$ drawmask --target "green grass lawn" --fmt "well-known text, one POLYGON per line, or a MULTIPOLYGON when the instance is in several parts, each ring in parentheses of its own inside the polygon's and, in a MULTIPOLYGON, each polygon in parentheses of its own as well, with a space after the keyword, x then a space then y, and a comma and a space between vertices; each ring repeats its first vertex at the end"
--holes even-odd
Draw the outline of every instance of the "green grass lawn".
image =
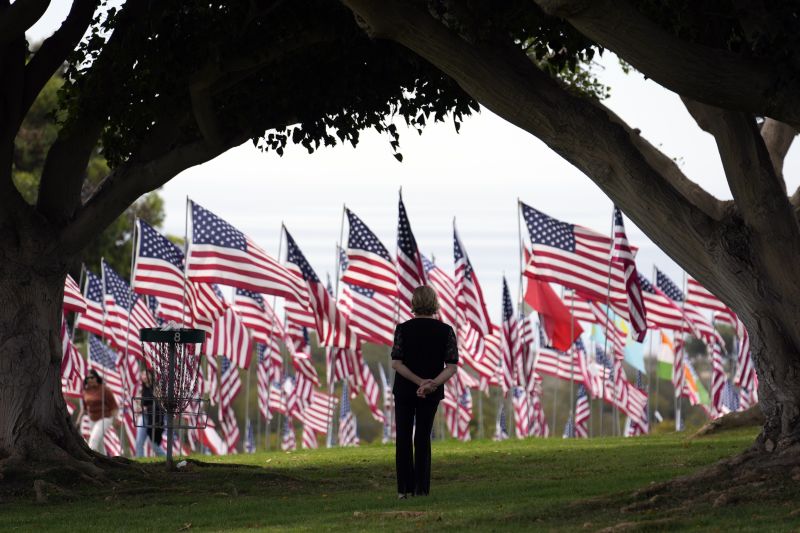
POLYGON ((754 439, 754 429, 689 442, 684 435, 669 434, 632 439, 602 438, 588 440, 534 439, 501 442, 435 442, 431 497, 397 501, 393 465, 394 447, 376 445, 357 448, 200 458, 214 466, 191 465, 187 470, 173 473, 162 472, 161 465, 146 465, 147 474, 130 476, 113 487, 73 486, 68 495, 51 499, 51 503, 35 504, 32 493, 0 502, 0 530, 140 531, 219 530, 323 530, 344 531, 386 529, 404 531, 428 530, 595 530, 624 522, 642 522, 642 529, 683 529, 691 527, 707 530, 784 530, 800 526, 800 517, 789 514, 800 506, 797 494, 786 494, 785 500, 749 503, 717 508, 707 504, 688 505, 683 511, 653 511, 634 514, 620 512, 633 490, 686 473, 744 449, 754 439))

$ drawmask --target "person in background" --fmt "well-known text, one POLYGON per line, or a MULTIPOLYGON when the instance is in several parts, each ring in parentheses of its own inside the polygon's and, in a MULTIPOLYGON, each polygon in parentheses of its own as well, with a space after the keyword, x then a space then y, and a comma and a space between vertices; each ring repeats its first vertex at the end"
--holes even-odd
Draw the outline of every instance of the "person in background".
POLYGON ((82 401, 83 405, 82 413, 84 412, 89 416, 92 426, 88 444, 91 449, 100 453, 105 453, 104 444, 105 433, 112 424, 118 409, 114 396, 108 388, 103 385, 103 381, 97 371, 92 368, 84 380, 84 388, 82 401))
POLYGON ((153 449, 157 456, 164 456, 165 453, 161 446, 163 431, 163 411, 154 395, 153 386, 153 374, 151 370, 144 368, 141 372, 141 380, 142 384, 141 395, 141 411, 142 415, 141 424, 137 427, 136 440, 136 457, 144 457, 144 448, 146 440, 150 437, 153 449))
POLYGON ((456 335, 453 328, 433 317, 438 311, 438 303, 435 291, 429 286, 419 286, 413 292, 411 306, 415 318, 398 325, 396 329, 392 351, 392 367, 396 372, 393 391, 395 397, 396 441, 396 459, 398 498, 404 499, 411 495, 428 495, 430 488, 431 458, 431 431, 439 402, 444 398, 444 384, 457 372, 458 356, 456 335))

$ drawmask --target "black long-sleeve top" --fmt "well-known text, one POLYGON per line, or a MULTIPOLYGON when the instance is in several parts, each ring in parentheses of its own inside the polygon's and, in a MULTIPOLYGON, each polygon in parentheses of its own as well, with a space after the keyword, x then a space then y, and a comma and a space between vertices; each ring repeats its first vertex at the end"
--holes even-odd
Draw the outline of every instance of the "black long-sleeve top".
MULTIPOLYGON (((434 379, 445 368, 446 364, 457 364, 459 359, 456 336, 452 327, 438 320, 431 318, 414 318, 397 326, 391 355, 393 360, 400 360, 415 374, 424 379, 434 379)), ((404 398, 415 397, 419 386, 396 372, 393 391, 397 398, 404 398)), ((442 400, 444 397, 444 387, 438 387, 436 391, 430 394, 428 398, 442 400)))

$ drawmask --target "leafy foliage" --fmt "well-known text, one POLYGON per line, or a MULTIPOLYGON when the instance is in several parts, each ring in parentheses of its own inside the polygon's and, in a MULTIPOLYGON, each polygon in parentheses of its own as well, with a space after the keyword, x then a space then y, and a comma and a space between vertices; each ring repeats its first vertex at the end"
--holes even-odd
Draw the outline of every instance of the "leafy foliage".
MULTIPOLYGON (((231 3, 198 1, 152 3, 145 16, 112 9, 96 18, 90 34, 70 58, 61 106, 71 116, 101 112, 109 118, 102 139, 105 155, 112 168, 131 160, 146 137, 161 125, 176 124, 180 131, 174 144, 179 145, 202 139, 197 117, 200 92, 206 120, 222 140, 248 136, 256 147, 282 154, 289 142, 303 146, 308 152, 345 142, 356 146, 361 131, 371 128, 386 134, 399 161, 399 134, 392 120, 397 116, 420 132, 428 122, 452 119, 457 131, 463 118, 479 108, 451 79, 404 48, 390 42, 369 40, 348 10, 336 2, 317 0, 307 2, 231 3)), ((509 37, 525 49, 542 68, 580 90, 602 98, 608 91, 594 81, 586 66, 595 55, 595 45, 558 18, 548 17, 527 0, 481 1, 466 2, 463 9, 455 2, 427 2, 427 8, 477 38, 508 42, 509 37)))

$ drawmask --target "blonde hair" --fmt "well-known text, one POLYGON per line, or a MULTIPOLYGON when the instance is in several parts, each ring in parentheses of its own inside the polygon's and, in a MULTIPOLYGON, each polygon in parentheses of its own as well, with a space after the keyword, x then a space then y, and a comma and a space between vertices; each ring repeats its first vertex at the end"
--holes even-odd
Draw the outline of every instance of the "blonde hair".
POLYGON ((439 305, 436 293, 430 286, 424 285, 416 288, 413 293, 411 303, 411 310, 414 315, 434 315, 439 309, 439 305))

